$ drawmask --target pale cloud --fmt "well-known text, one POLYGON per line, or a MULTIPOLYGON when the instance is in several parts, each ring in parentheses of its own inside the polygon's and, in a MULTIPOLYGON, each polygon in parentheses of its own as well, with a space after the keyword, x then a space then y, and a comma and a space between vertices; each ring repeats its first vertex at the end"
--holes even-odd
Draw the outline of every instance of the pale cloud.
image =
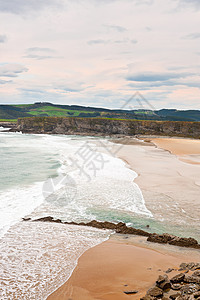
POLYGON ((7 40, 7 36, 5 35, 0 35, 0 43, 5 43, 7 40))
POLYGON ((193 107, 200 108, 200 103, 197 99, 197 91, 200 92, 199 81, 200 68, 198 62, 199 57, 200 41, 198 28, 199 20, 199 1, 175 0, 78 0, 0 0, 1 33, 0 40, 1 59, 0 70, 0 99, 6 103, 32 103, 38 100, 66 104, 78 104, 116 108, 120 107, 122 99, 127 99, 138 89, 149 100, 154 101, 154 107, 169 107, 176 102, 178 107, 190 108, 190 103, 185 99, 194 92, 193 107), (181 99, 181 89, 186 96, 181 99), (173 94, 173 102, 169 95, 173 94), (179 9, 174 10, 179 4, 179 9))
POLYGON ((197 33, 192 33, 187 35, 182 38, 187 39, 192 39, 190 40, 195 39, 196 39, 200 38, 200 32, 195 32, 197 33))
POLYGON ((3 64, 5 65, 0 65, 0 77, 18 77, 20 73, 27 72, 28 70, 27 68, 19 64, 3 64))
POLYGON ((164 82, 171 80, 171 79, 175 79, 187 77, 191 75, 190 73, 172 73, 166 72, 162 73, 145 72, 141 73, 140 73, 127 76, 127 80, 131 81, 142 82, 161 82, 166 81, 164 82))
POLYGON ((95 40, 91 40, 87 42, 89 46, 90 45, 105 44, 107 44, 111 42, 110 40, 96 39, 95 40))
POLYGON ((180 8, 185 7, 189 7, 187 6, 194 7, 196 9, 200 9, 200 1, 198 0, 179 0, 179 6, 180 8))
POLYGON ((129 43, 136 44, 139 42, 135 39, 123 38, 125 39, 115 40, 102 40, 104 39, 91 40, 87 42, 89 46, 90 45, 99 45, 103 44, 101 45, 112 44, 122 44, 129 43))
POLYGON ((122 26, 116 25, 104 25, 104 27, 105 27, 109 30, 113 30, 119 32, 126 32, 127 30, 128 29, 122 26))
POLYGON ((4 1, 6 0, 0 0, 0 11, 3 12, 17 14, 23 14, 27 12, 29 13, 32 11, 37 11, 45 8, 46 7, 58 7, 62 5, 62 1, 60 0, 10 0, 4 1))
POLYGON ((49 48, 35 47, 31 47, 33 48, 28 48, 26 51, 26 55, 22 56, 25 58, 27 58, 39 60, 53 59, 58 58, 62 58, 58 56, 55 56, 56 51, 53 49, 49 48))
POLYGON ((11 80, 7 81, 5 80, 1 80, 0 78, 0 85, 6 84, 12 82, 11 80))
POLYGON ((49 48, 35 47, 31 47, 33 48, 29 48, 28 47, 27 52, 43 52, 53 53, 57 52, 53 49, 49 48))

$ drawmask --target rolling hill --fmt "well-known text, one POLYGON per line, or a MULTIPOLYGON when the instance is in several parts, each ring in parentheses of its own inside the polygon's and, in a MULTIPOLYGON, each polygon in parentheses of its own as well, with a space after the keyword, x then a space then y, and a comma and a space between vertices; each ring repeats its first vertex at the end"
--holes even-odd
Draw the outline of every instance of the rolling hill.
POLYGON ((102 108, 89 107, 74 105, 56 105, 51 103, 45 102, 39 102, 33 104, 11 105, 0 105, 0 120, 2 121, 6 120, 13 121, 17 120, 19 118, 38 116, 45 117, 77 117, 88 118, 86 117, 94 118, 98 117, 99 118, 124 119, 147 120, 157 120, 180 121, 193 121, 200 122, 200 110, 180 110, 172 109, 150 110, 138 109, 140 110, 114 110, 102 108))

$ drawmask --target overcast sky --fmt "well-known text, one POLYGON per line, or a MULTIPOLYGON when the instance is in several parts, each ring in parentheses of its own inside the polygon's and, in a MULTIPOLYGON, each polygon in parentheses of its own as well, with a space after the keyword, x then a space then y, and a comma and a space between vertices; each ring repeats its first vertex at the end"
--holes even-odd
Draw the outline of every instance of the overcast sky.
POLYGON ((112 108, 121 108, 124 104, 137 90, 156 108, 200 109, 200 0, 0 0, 0 104, 46 102, 87 105, 112 108))

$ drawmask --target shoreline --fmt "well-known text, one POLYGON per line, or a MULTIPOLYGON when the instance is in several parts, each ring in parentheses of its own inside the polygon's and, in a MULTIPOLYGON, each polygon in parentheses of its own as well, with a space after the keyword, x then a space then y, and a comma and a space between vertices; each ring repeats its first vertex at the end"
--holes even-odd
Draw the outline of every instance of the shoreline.
POLYGON ((80 226, 91 227, 104 230, 111 230, 115 232, 117 234, 126 235, 130 235, 146 237, 148 242, 171 245, 185 248, 196 249, 200 249, 200 245, 196 239, 189 237, 180 237, 166 233, 163 234, 153 233, 132 227, 128 227, 125 223, 121 222, 117 223, 118 224, 106 221, 102 222, 94 220, 89 222, 83 222, 79 223, 73 222, 64 222, 60 219, 56 219, 50 216, 46 216, 48 217, 43 217, 38 219, 24 218, 23 219, 24 222, 41 222, 54 223, 68 225, 80 226))
MULTIPOLYGON (((125 292, 132 291, 137 291, 137 293, 131 295, 131 299, 140 299, 153 284, 159 275, 166 274, 167 269, 175 269, 170 275, 175 275, 180 264, 184 262, 188 263, 188 253, 178 250, 163 248, 159 245, 155 248, 145 244, 143 238, 118 236, 117 234, 110 237, 108 241, 104 242, 99 245, 89 249, 79 258, 77 266, 70 277, 67 282, 49 296, 46 300, 62 300, 66 299, 81 300, 109 300, 120 300, 127 299, 125 292)), ((190 261, 199 262, 198 254, 190 250, 190 261)))
MULTIPOLYGON (((200 209, 199 204, 200 182, 199 178, 200 168, 199 164, 188 162, 189 156, 182 161, 178 155, 170 153, 167 148, 160 148, 153 143, 153 137, 147 136, 149 137, 139 137, 144 140, 144 142, 139 140, 139 145, 137 140, 133 138, 129 140, 118 139, 112 148, 116 149, 119 147, 118 143, 122 143, 122 146, 118 152, 117 157, 125 161, 130 168, 138 174, 134 181, 139 187, 142 192, 145 202, 146 207, 151 211, 154 216, 154 219, 159 221, 166 227, 165 232, 170 232, 170 228, 168 228, 167 224, 174 225, 174 229, 182 228, 178 225, 182 223, 183 225, 189 223, 194 229, 198 222, 199 224, 200 209), (162 211, 166 223, 163 223, 163 218, 161 213, 162 211), (192 198, 192 202, 187 200, 192 198), (172 206, 173 210, 170 209, 172 206)), ((191 145, 190 156, 193 156, 193 161, 198 161, 200 157, 200 140, 197 141, 193 139, 170 138, 170 142, 179 140, 188 142, 189 141, 191 145), (193 154, 193 142, 198 142, 199 148, 199 155, 193 154)), ((178 230, 173 233, 175 234, 184 236, 184 230, 178 234, 178 230)), ((165 138, 156 138, 159 140, 164 140, 165 138)), ((192 232, 188 231, 188 233, 191 237, 192 232)), ((199 239, 198 229, 196 233, 199 239)))
MULTIPOLYGON (((155 151, 151 149, 156 149, 161 153, 159 148, 153 147, 152 146, 153 143, 151 143, 149 141, 145 142, 140 143, 140 142, 136 145, 133 143, 135 145, 126 145, 125 147, 120 155, 124 156, 125 157, 129 157, 126 160, 127 167, 129 167, 135 171, 135 167, 134 165, 132 166, 133 161, 132 160, 130 164, 129 158, 131 157, 130 154, 133 149, 133 147, 136 146, 134 149, 139 148, 143 149, 142 152, 146 147, 146 152, 153 151, 155 151), (127 150, 127 154, 126 152, 127 150)), ((130 237, 126 235, 127 236, 121 236, 121 244, 126 245, 128 241, 129 239, 130 241, 130 237)), ((114 241, 113 242, 114 236, 111 236, 112 242, 112 246, 111 248, 113 249, 118 246, 119 241, 114 241)), ((143 172, 140 172, 139 174, 138 172, 138 176, 134 181, 140 180, 142 181, 141 177, 143 176, 143 172)), ((128 264, 126 261, 124 261, 120 262, 124 264, 123 268, 126 269, 128 264)), ((137 246, 140 248, 145 248, 146 250, 147 244, 143 244, 143 246, 140 245, 137 246)), ((113 264, 112 259, 112 252, 111 250, 110 257, 110 261, 111 265, 113 264)), ((158 244, 152 244, 153 246, 151 247, 156 248, 157 248, 158 244)), ((165 150, 165 151, 162 152, 167 152, 168 155, 175 157, 175 155, 172 155, 165 150)), ((74 271, 76 271, 76 269, 79 269, 79 265, 78 264, 74 271)), ((131 251, 130 255, 134 255, 134 250, 133 252, 131 251)), ((141 188, 140 184, 138 182, 138 184, 142 191, 143 187, 141 188)), ((115 235, 115 238, 117 238, 118 240, 119 237, 115 235)), ((192 251, 190 252, 191 254, 193 250, 192 250, 191 249, 187 251, 192 251)), ((82 298, 74 298, 77 299, 83 300, 82 298)), ((167 244, 167 247, 175 247, 173 246, 168 246, 167 244)), ((147 200, 146 196, 145 198, 145 202, 147 200)), ((141 157, 141 153, 139 153, 140 156, 138 157, 141 157)), ((123 158, 119 156, 119 158, 123 159, 124 160, 123 158)), ((165 245, 162 245, 162 247, 165 247, 165 245)), ((87 271, 84 272, 87 274, 87 271)), ((68 281, 67 282, 69 281, 71 277, 70 277, 68 281)), ((137 156, 135 159, 137 160, 137 156)), ((124 251, 122 248, 122 252, 124 251)), ((81 257, 82 257, 81 255, 80 259, 81 261, 81 257)), ((94 259, 95 261, 98 259, 94 259)), ((94 299, 96 298, 92 298, 90 299, 94 299)), ((117 298, 112 298, 114 299, 116 299, 117 298)), ((105 242, 106 243, 110 241, 105 242)), ((85 254, 87 252, 86 250, 85 254)), ((166 252, 165 255, 167 255, 166 252)), ((111 273, 110 277, 112 275, 111 273)), ((111 298, 107 298, 110 299, 112 299, 111 298)), ((113 285, 114 287, 114 282, 113 285)), ((88 299, 90 298, 85 298, 88 299)), ((134 298, 137 299, 139 298, 134 298)))
MULTIPOLYGON (((90 256, 91 252, 90 249, 79 258, 77 266, 68 281, 46 299, 51 300, 62 300, 66 299, 65 296, 73 296, 73 299, 77 300, 92 299, 126 299, 127 295, 124 294, 122 290, 130 290, 140 288, 140 292, 135 295, 131 295, 133 299, 139 299, 139 297, 144 296, 148 288, 150 288, 160 274, 160 272, 155 272, 153 277, 151 273, 151 281, 145 287, 143 284, 143 289, 141 292, 141 285, 136 285, 120 286, 120 291, 118 290, 117 296, 112 288, 114 288, 116 283, 112 277, 115 276, 111 274, 107 277, 111 281, 109 285, 111 289, 106 297, 100 297, 96 294, 90 297, 91 287, 88 287, 89 282, 88 284, 87 280, 82 282, 80 277, 91 272, 96 268, 98 271, 99 266, 94 264, 98 264, 99 258, 90 256), (93 257, 93 266, 92 270, 87 268, 87 264, 84 265, 84 261, 88 261, 93 257), (86 298, 79 297, 79 292, 82 296, 86 292, 86 298), (78 287, 78 283, 82 284, 82 288, 78 287), (81 271, 83 267, 85 268, 82 275, 81 271)), ((143 193, 144 190, 144 185, 141 185, 143 172, 139 172, 135 168, 134 162, 130 160, 130 147, 134 145, 134 146, 139 147, 143 146, 147 149, 150 147, 159 151, 169 151, 168 149, 164 149, 155 144, 153 138, 144 139, 144 142, 140 142, 139 140, 133 142, 129 136, 129 145, 125 145, 125 148, 121 149, 117 156, 122 159, 127 163, 130 168, 137 172, 138 176, 135 181, 139 186, 143 193)), ((167 246, 158 244, 153 244, 154 250, 150 251, 157 251, 156 249, 161 247, 162 249, 159 250, 162 254, 168 257, 167 259, 168 267, 170 268, 172 261, 171 252, 173 247, 178 249, 178 247, 171 246, 167 244, 167 246), (164 247, 165 249, 164 254, 163 252, 164 247), (168 251, 167 255, 165 251, 168 251)), ((123 271, 126 279, 127 269, 130 263, 126 261, 125 256, 120 260, 120 270, 118 270, 118 275, 121 279, 121 268, 123 271)), ((112 268, 118 263, 111 257, 115 254, 114 250, 116 244, 110 251, 110 264, 112 268)), ((176 263, 178 263, 178 259, 180 259, 180 263, 184 261, 188 262, 187 257, 182 256, 182 250, 177 257, 176 255, 176 263)), ((116 235, 111 236, 109 240, 98 246, 99 251, 103 250, 105 244, 109 244, 110 240, 114 239, 116 235)), ((126 247, 127 241, 127 237, 121 237, 121 242, 124 247, 122 245, 121 251, 123 252, 126 247)), ((190 261, 193 260, 193 249, 188 249, 189 253, 190 261)), ((167 152, 170 157, 174 155, 178 161, 179 157, 175 153, 167 152)), ((134 256, 137 251, 132 249, 132 253, 128 256, 134 256)), ((102 281, 101 274, 96 274, 98 280, 102 281)), ((136 279, 139 273, 138 269, 137 271, 131 274, 132 276, 137 274, 136 279)), ((198 261, 199 258, 197 252, 194 260, 198 261)), ((100 290, 107 290, 101 284, 100 290)), ((120 139, 117 139, 117 143, 121 143, 120 139)), ((144 248, 149 250, 145 243, 144 248)), ((140 250, 142 245, 137 245, 140 250)), ((98 249, 95 247, 92 252, 98 249)), ((149 198, 145 197, 145 201, 149 198)), ((145 265, 143 261, 141 265, 145 265)), ((152 263, 152 258, 150 260, 152 263)), ((159 137, 161 139, 163 138, 159 137)), ((98 256, 98 250, 97 253, 98 256)))

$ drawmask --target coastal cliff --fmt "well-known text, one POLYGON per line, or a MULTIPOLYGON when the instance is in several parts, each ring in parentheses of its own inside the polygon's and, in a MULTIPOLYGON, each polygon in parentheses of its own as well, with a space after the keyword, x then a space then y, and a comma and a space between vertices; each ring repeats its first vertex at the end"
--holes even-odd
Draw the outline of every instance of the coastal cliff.
POLYGON ((126 120, 113 119, 83 118, 77 118, 47 117, 33 117, 29 118, 18 118, 17 130, 26 133, 39 133, 60 134, 95 135, 103 136, 114 135, 124 135, 131 136, 139 134, 144 135, 162 135, 187 137, 196 138, 200 138, 200 122, 169 121, 126 120))

